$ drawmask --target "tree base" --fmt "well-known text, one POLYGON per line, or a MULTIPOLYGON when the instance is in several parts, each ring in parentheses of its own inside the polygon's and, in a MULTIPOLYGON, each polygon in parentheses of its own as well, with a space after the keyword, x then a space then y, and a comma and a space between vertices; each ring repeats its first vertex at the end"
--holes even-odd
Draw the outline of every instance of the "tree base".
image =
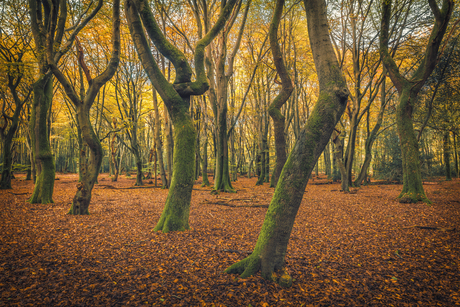
POLYGON ((287 288, 292 286, 292 277, 288 274, 284 268, 277 272, 271 269, 262 268, 262 263, 261 258, 257 255, 251 254, 251 255, 227 268, 224 272, 230 274, 239 274, 241 278, 246 278, 254 275, 261 270, 262 277, 266 280, 271 281, 276 283, 283 287, 287 288))
POLYGON ((179 219, 172 216, 170 216, 163 218, 163 216, 153 230, 154 231, 162 231, 163 233, 167 233, 171 231, 184 231, 189 230, 189 228, 188 221, 184 222, 179 219))
POLYGON ((432 203, 424 194, 420 193, 403 192, 399 195, 398 200, 401 203, 416 203, 420 201, 425 203, 428 204, 432 204, 432 203))

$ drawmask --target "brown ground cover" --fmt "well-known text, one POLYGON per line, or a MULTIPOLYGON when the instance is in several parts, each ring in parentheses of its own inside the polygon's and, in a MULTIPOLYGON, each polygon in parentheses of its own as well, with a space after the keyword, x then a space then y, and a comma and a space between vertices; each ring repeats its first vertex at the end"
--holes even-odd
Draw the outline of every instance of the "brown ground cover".
POLYGON ((294 279, 293 286, 287 289, 263 280, 259 275, 245 279, 223 273, 225 268, 248 255, 254 246, 273 192, 267 185, 255 186, 256 179, 239 178, 234 185, 238 193, 211 195, 210 188, 201 188, 199 180, 194 187, 190 219, 191 231, 165 234, 152 230, 162 211, 167 191, 148 184, 143 188, 131 188, 135 180, 122 177, 119 182, 112 183, 105 173, 95 187, 89 216, 71 216, 66 214, 75 191, 77 175, 57 174, 53 204, 33 205, 26 202, 32 191, 32 183, 19 175, 13 182, 14 190, 0 190, 0 306, 20 305, 41 306, 117 306, 140 305, 191 306, 348 306, 372 305, 393 306, 451 306, 460 304, 460 180, 426 183, 425 189, 433 204, 400 204, 395 200, 402 186, 377 184, 360 188, 355 194, 342 194, 339 184, 319 184, 325 181, 317 179, 309 182, 292 234, 286 258, 288 270, 294 279))

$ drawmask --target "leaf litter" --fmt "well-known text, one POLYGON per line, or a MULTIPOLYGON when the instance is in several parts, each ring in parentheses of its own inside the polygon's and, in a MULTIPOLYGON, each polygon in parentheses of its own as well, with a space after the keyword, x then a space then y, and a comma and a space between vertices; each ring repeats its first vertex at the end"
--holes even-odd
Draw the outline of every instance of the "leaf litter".
POLYGON ((401 204, 396 201, 401 185, 374 184, 360 188, 355 194, 343 194, 338 183, 328 184, 326 179, 317 178, 308 185, 292 233, 286 257, 286 266, 294 281, 291 288, 286 289, 264 280, 258 275, 245 279, 223 273, 224 269, 247 256, 254 248, 273 190, 267 185, 255 186, 256 178, 240 178, 234 183, 237 193, 210 194, 211 188, 201 186, 200 179, 195 183, 192 199, 189 231, 164 234, 152 231, 161 214, 168 191, 147 183, 147 188, 132 188, 134 180, 120 175, 118 182, 111 182, 106 174, 101 175, 93 193, 89 216, 67 216, 77 181, 75 174, 57 174, 53 204, 33 205, 26 203, 34 184, 21 178, 13 180, 13 190, 0 190, 0 306, 96 306, 100 305, 207 306, 363 306, 371 305, 393 306, 451 306, 460 304, 460 199, 460 180, 442 181, 425 185, 426 193, 434 204, 401 204))

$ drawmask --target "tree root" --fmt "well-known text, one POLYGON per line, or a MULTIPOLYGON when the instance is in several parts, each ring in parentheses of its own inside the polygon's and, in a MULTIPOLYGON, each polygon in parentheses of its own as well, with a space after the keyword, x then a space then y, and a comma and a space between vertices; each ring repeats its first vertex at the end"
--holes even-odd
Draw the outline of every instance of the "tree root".
POLYGON ((262 267, 262 261, 259 255, 252 253, 251 255, 227 268, 224 272, 230 274, 239 274, 241 278, 246 278, 255 275, 260 270, 263 278, 270 281, 277 283, 281 286, 287 288, 292 286, 292 277, 288 274, 284 268, 280 272, 276 272, 272 270, 265 271, 262 267))

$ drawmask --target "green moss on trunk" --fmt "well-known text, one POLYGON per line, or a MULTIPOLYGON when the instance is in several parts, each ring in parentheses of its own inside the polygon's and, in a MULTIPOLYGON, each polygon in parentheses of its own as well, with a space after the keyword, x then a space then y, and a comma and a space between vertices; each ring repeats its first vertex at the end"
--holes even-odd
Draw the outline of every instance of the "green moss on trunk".
POLYGON ((37 174, 34 190, 29 201, 31 203, 53 203, 52 195, 53 195, 55 175, 55 168, 54 159, 49 142, 48 123, 48 114, 52 101, 52 86, 53 80, 51 76, 47 74, 40 77, 33 85, 33 89, 34 95, 31 118, 29 125, 31 136, 33 154, 35 159, 37 174))
POLYGON ((174 126, 174 145, 173 174, 167 200, 161 216, 154 230, 156 231, 161 230, 165 233, 172 231, 183 231, 189 229, 189 222, 188 224, 191 197, 194 180, 195 160, 195 142, 196 134, 194 126, 187 109, 183 108, 184 112, 172 117, 174 126))
POLYGON ((398 134, 401 146, 403 169, 403 187, 402 191, 398 197, 400 202, 405 203, 414 203, 420 201, 431 203, 431 202, 426 196, 423 187, 421 174, 418 143, 413 126, 412 117, 412 107, 410 103, 411 99, 415 101, 417 97, 416 93, 411 93, 411 84, 406 84, 399 98, 399 104, 396 111, 398 134))

